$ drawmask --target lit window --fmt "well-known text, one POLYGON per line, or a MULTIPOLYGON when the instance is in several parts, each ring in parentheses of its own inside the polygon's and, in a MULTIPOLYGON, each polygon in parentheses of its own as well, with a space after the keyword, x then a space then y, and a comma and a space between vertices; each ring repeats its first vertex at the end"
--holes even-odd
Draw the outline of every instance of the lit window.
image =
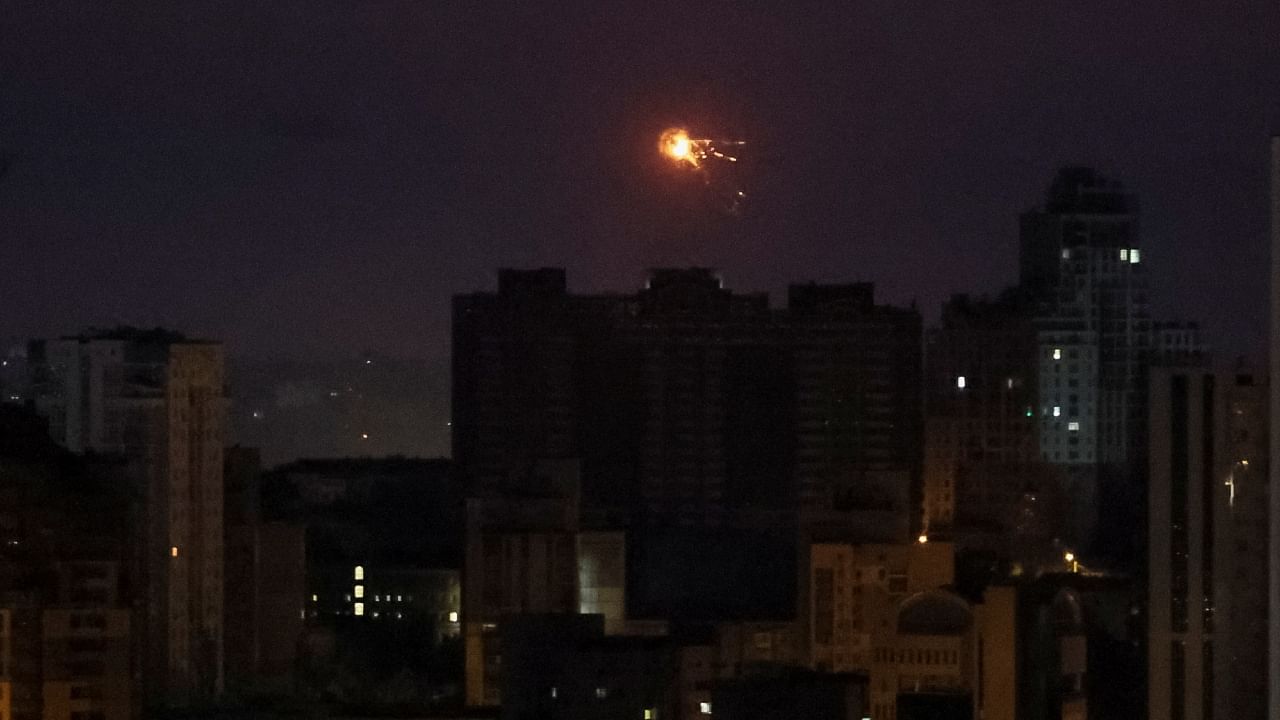
POLYGON ((355 585, 354 588, 354 598, 364 598, 364 585, 355 585))
POLYGON ((550 688, 549 694, 551 698, 558 698, 558 688, 554 686, 550 688))
POLYGON ((312 594, 311 598, 312 602, 317 602, 318 600, 318 595, 314 594, 312 594))
POLYGON ((1140 261, 1140 252, 1138 248, 1134 248, 1130 250, 1129 257, 1129 262, 1132 264, 1138 264, 1140 261))
POLYGON ((375 602, 381 602, 381 595, 375 595, 375 602))
POLYGON ((1061 251, 1061 255, 1062 259, 1070 259, 1070 249, 1064 247, 1061 251))
POLYGON ((1061 409, 1060 406, 1054 406, 1052 412, 1053 417, 1059 417, 1061 413, 1061 409))
POLYGON ((1008 389, 1012 389, 1014 386, 1014 379, 1012 378, 1007 378, 1006 383, 1007 390, 1008 389))
POLYGON ((1080 427, 1079 422, 1075 421, 1070 421, 1068 424, 1068 430, 1072 432, 1079 431, 1080 427))
POLYGON ((397 620, 398 619, 402 619, 402 617, 403 617, 401 612, 396 612, 395 616, 397 620))
POLYGON ((345 597, 345 601, 349 602, 353 600, 351 594, 346 594, 345 597))
POLYGON ((401 595, 397 595, 396 598, 396 602, 403 602, 403 596, 401 595))
POLYGON ((1129 257, 1129 250, 1126 248, 1121 248, 1119 251, 1119 258, 1121 262, 1128 261, 1129 257))
POLYGON ((448 615, 449 622, 454 623, 458 622, 458 612, 454 611, 450 611, 448 615))
POLYGON ((699 710, 701 714, 708 715, 712 715, 712 706, 710 702, 699 702, 699 710))
POLYGON ((596 687, 595 690, 595 695, 597 699, 603 699, 608 696, 608 692, 607 688, 603 687, 596 687))
POLYGON ((353 575, 355 580, 364 580, 364 570, 363 566, 355 566, 353 575))
POLYGON ((1062 356, 1062 352, 1061 348, 1053 348, 1053 360, 1060 360, 1062 356))
POLYGON ((171 546, 170 553, 171 557, 175 558, 179 556, 179 550, 177 546, 171 546))
POLYGON ((646 708, 643 713, 644 720, 657 720, 657 712, 656 708, 646 708))
POLYGON ((962 389, 966 387, 966 376, 958 376, 956 380, 956 387, 962 389))
POLYGON ((360 602, 356 602, 354 606, 354 615, 359 616, 363 616, 365 609, 364 603, 360 602))

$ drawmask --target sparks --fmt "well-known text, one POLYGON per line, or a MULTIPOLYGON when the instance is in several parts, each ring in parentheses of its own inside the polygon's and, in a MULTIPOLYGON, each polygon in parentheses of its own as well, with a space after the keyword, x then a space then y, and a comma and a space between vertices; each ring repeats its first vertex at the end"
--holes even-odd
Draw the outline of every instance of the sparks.
POLYGON ((738 158, 724 152, 721 148, 745 145, 744 141, 721 141, 691 138, 687 130, 679 128, 670 128, 661 134, 659 140, 659 151, 675 162, 687 164, 694 168, 701 168, 705 160, 712 158, 729 162, 737 162, 738 158))

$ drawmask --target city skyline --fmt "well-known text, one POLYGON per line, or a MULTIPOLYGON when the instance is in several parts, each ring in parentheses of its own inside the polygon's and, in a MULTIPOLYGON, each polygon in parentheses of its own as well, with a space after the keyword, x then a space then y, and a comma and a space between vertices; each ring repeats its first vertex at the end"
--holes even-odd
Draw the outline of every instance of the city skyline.
POLYGON ((91 325, 167 325, 226 340, 232 358, 343 357, 363 350, 431 360, 448 356, 448 315, 442 299, 492 282, 497 267, 566 266, 579 293, 637 286, 649 266, 717 266, 736 290, 780 292, 791 279, 875 282, 890 304, 917 302, 929 323, 952 291, 996 292, 1016 276, 1017 215, 1039 204, 1043 180, 1062 164, 1091 165, 1139 195, 1155 313, 1200 319, 1220 356, 1261 355, 1265 278, 1265 137, 1276 129, 1277 50, 1265 41, 1280 30, 1280 12, 1268 5, 1209 11, 1133 6, 1104 12, 1045 4, 980 14, 954 8, 838 9, 791 15, 745 5, 717 12, 690 10, 688 23, 669 23, 665 11, 587 12, 570 6, 521 12, 467 12, 451 7, 171 9, 141 16, 102 7, 71 13, 26 7, 4 32, 0 59, 20 70, 2 86, 14 102, 0 129, 0 222, 25 241, 0 248, 3 266, 22 269, 0 292, 8 313, 3 336, 50 336, 91 325), (706 209, 651 156, 656 133, 674 122, 742 138, 746 204, 734 218, 706 209), (82 49, 72 56, 49 53, 54 38, 82 49))

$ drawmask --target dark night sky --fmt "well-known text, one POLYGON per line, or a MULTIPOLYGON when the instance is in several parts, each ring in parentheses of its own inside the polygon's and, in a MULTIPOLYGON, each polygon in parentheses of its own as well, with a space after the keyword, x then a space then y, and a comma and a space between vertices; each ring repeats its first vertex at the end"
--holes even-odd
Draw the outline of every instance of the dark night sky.
POLYGON ((791 280, 874 280, 889 302, 919 301, 929 317, 953 290, 993 291, 1015 278, 1017 214, 1038 202, 1054 169, 1062 163, 1094 164, 1142 193, 1145 246, 1158 312, 1200 319, 1223 353, 1260 353, 1264 326, 1266 137, 1280 124, 1280 6, 1272 0, 1225 3, 863 0, 835 3, 733 2, 695 11, 689 3, 270 3, 3 2, 0 32, 0 335, 49 335, 109 322, 161 323, 224 339, 238 357, 348 357, 363 350, 430 358, 447 356, 450 295, 494 285, 497 266, 564 265, 576 290, 634 289, 650 265, 707 264, 721 269, 729 287, 780 291, 791 280), (658 162, 654 142, 663 126, 750 140, 741 174, 751 200, 736 219, 699 205, 697 186, 658 162))

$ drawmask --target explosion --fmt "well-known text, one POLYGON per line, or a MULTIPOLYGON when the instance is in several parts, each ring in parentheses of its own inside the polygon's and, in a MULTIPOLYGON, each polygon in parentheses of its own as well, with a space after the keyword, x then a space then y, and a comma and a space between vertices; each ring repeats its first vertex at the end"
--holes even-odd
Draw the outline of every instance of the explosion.
POLYGON ((745 145, 745 141, 721 141, 691 138, 687 130, 680 128, 671 128, 664 131, 659 138, 659 151, 675 162, 686 163, 694 168, 701 168, 705 160, 712 158, 728 162, 737 162, 738 158, 722 152, 720 147, 745 145))
POLYGON ((738 157, 724 152, 721 148, 741 147, 747 143, 740 140, 717 140, 691 137, 688 131, 682 128, 670 128, 659 134, 658 151, 669 160, 681 166, 686 166, 701 176, 705 185, 717 197, 727 213, 736 215, 746 194, 733 183, 735 173, 727 170, 723 174, 711 167, 712 160, 722 163, 738 163, 738 157))

